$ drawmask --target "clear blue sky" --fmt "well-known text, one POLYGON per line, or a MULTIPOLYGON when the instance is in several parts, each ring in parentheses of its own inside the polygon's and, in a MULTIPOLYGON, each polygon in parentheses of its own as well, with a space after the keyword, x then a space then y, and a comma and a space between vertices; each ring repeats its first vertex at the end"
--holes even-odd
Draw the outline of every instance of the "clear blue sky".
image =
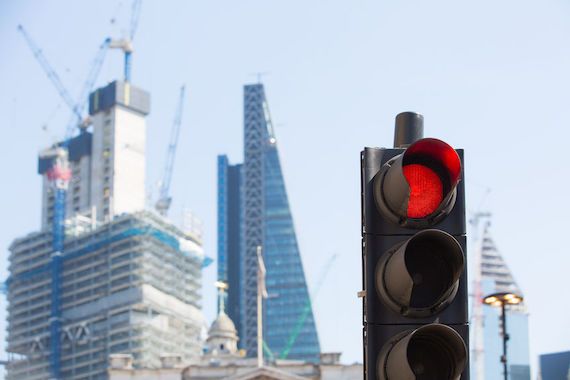
MULTIPOLYGON (((242 160, 242 85, 256 80, 255 72, 267 72, 263 79, 277 133, 283 168, 309 285, 314 289, 328 256, 340 254, 314 303, 322 349, 343 352, 345 362, 361 361, 361 306, 355 295, 360 288, 359 153, 363 146, 391 146, 394 115, 407 109, 425 114, 426 135, 438 137, 466 150, 466 171, 469 212, 481 208, 493 213, 493 236, 526 296, 531 315, 531 355, 570 348, 570 305, 568 287, 570 253, 564 241, 570 212, 568 197, 570 185, 568 163, 570 80, 570 3, 557 0, 520 0, 461 2, 451 0, 379 2, 371 1, 154 1, 144 0, 133 60, 133 82, 152 93, 152 112, 148 119, 148 188, 160 178, 179 86, 185 82, 189 91, 172 187, 175 217, 184 205, 193 209, 204 220, 206 253, 215 258, 216 196, 215 160, 218 153, 228 153, 234 162, 242 160), (486 187, 492 190, 483 202, 486 187)), ((74 95, 79 91, 97 47, 107 35, 124 35, 129 23, 130 1, 20 1, 0 2, 0 102, 3 185, 0 190, 2 261, 0 275, 6 276, 7 249, 12 239, 40 227, 40 178, 36 173, 37 151, 61 135, 70 115, 15 27, 23 22, 74 95)), ((122 77, 122 53, 109 51, 98 85, 122 77)), ((215 309, 214 289, 215 265, 204 271, 204 310, 211 320, 215 309)))

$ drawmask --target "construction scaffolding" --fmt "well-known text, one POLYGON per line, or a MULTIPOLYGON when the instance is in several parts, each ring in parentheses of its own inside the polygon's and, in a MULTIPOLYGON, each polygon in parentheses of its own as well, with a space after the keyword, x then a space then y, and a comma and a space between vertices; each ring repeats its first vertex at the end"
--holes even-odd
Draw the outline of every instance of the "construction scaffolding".
MULTIPOLYGON (((201 310, 201 269, 208 259, 204 257, 200 239, 195 235, 182 231, 153 212, 143 211, 117 216, 110 222, 99 224, 85 220, 69 220, 67 224, 59 288, 60 292, 61 330, 59 342, 61 379, 104 379, 107 375, 108 359, 111 354, 131 354, 136 368, 152 368, 160 366, 160 356, 166 353, 178 353, 187 361, 198 357, 201 351, 200 332, 205 323, 201 310)), ((52 288, 51 263, 53 234, 46 230, 15 240, 10 248, 10 277, 7 283, 9 305, 7 351, 17 358, 7 365, 9 380, 36 380, 45 379, 50 370, 50 318, 52 307, 52 288)))

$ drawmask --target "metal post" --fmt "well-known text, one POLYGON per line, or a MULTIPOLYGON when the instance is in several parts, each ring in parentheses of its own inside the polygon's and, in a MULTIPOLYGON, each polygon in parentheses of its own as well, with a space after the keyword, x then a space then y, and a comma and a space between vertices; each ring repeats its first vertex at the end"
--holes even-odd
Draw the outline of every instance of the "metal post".
POLYGON ((402 112, 396 116, 394 140, 394 148, 404 148, 410 145, 416 141, 423 138, 423 116, 420 114, 412 112, 402 112))
POLYGON ((507 331, 506 320, 505 301, 501 302, 501 318, 503 329, 503 354, 501 358, 502 364, 503 362, 504 372, 504 380, 508 380, 508 376, 507 353, 507 342, 509 338, 507 331))

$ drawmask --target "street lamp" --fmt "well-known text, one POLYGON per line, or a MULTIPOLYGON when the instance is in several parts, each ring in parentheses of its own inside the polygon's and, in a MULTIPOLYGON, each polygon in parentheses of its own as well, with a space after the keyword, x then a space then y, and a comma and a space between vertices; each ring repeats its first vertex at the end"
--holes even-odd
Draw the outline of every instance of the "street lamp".
POLYGON ((517 294, 508 292, 502 292, 489 295, 483 298, 483 302, 488 305, 497 307, 501 307, 501 319, 503 327, 503 354, 501 358, 504 368, 504 379, 508 380, 507 351, 507 343, 509 336, 507 332, 506 321, 506 316, 505 307, 508 305, 515 305, 519 304, 523 301, 523 297, 517 294))

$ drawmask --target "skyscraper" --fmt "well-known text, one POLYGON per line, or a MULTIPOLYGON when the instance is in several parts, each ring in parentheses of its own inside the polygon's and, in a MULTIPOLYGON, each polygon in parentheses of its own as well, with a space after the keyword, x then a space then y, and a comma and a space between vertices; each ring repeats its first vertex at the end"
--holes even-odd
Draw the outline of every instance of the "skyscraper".
POLYGON ((40 155, 38 171, 43 177, 43 200, 41 229, 16 240, 10 246, 8 290, 8 327, 7 350, 14 358, 7 366, 9 380, 42 380, 48 378, 82 380, 107 378, 108 357, 112 354, 131 354, 137 368, 159 366, 163 354, 176 353, 188 360, 201 354, 200 331, 205 322, 201 310, 201 269, 205 259, 198 234, 180 229, 152 211, 144 211, 145 177, 145 117, 149 110, 149 94, 127 83, 114 82, 94 92, 90 98, 90 113, 93 123, 93 132, 84 130, 69 143, 69 159, 73 174, 67 194, 64 247, 62 252, 54 252, 52 244, 53 234, 51 228, 54 210, 54 191, 46 177, 50 163, 46 155, 40 155), (54 256, 61 260, 61 270, 54 270, 54 256), (52 320, 59 321, 59 329, 52 328, 52 320))
POLYGON ((229 283, 228 298, 228 314, 237 323, 241 347, 246 349, 249 355, 257 354, 257 247, 261 246, 267 271, 266 285, 269 296, 266 300, 263 312, 264 347, 265 357, 299 359, 315 362, 319 360, 320 348, 311 304, 305 278, 279 158, 278 149, 263 85, 256 84, 244 86, 244 165, 230 165, 226 156, 218 157, 218 271, 220 279, 229 283))
MULTIPOLYGON (((483 340, 479 343, 482 352, 474 351, 473 379, 490 379, 501 378, 503 371, 503 367, 500 360, 502 353, 502 326, 500 320, 500 308, 496 308, 479 304, 481 312, 481 323, 475 323, 474 334, 478 334, 477 339, 483 340)), ((475 293, 481 293, 483 296, 501 292, 512 292, 521 295, 524 295, 499 251, 490 233, 490 226, 488 222, 484 227, 477 254, 480 255, 480 267, 475 269, 480 271, 480 291, 475 293)), ((530 380, 529 338, 528 331, 528 314, 525 304, 511 305, 506 310, 507 331, 509 335, 507 356, 509 379, 514 380, 530 380)), ((474 301, 481 303, 480 298, 474 301)))
POLYGON ((538 380, 566 380, 570 379, 570 351, 565 351, 563 352, 559 352, 539 355, 539 360, 540 370, 538 380))

